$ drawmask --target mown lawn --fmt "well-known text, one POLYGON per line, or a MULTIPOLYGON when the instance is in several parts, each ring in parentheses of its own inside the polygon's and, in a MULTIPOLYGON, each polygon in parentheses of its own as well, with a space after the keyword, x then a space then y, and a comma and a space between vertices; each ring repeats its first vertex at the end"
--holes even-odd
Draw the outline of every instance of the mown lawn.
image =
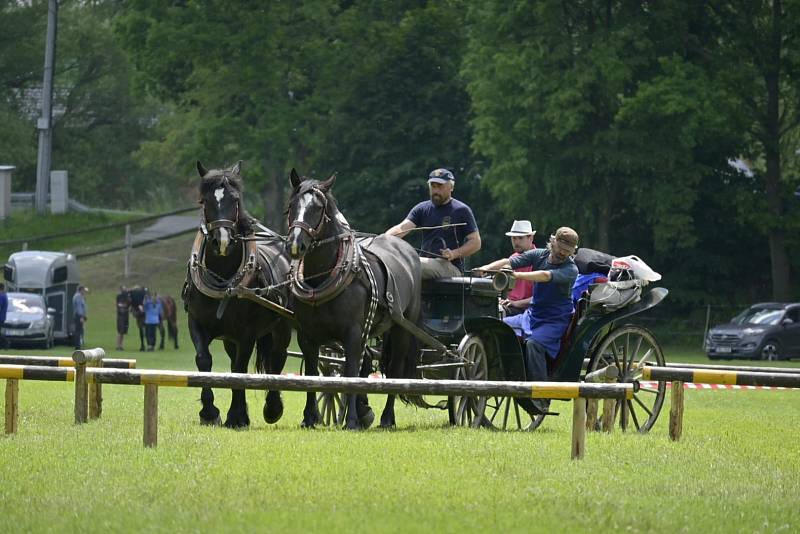
MULTIPOLYGON (((72 422, 73 389, 65 383, 22 382, 20 388, 20 433, 0 440, 0 531, 5 532, 192 532, 313 531, 336 532, 427 532, 544 531, 548 532, 675 531, 748 532, 797 531, 800 526, 800 456, 797 443, 800 391, 687 391, 683 439, 675 444, 667 438, 669 397, 654 429, 648 434, 589 434, 585 460, 570 461, 571 405, 554 403, 561 417, 549 417, 536 432, 496 432, 448 427, 446 412, 400 406, 397 430, 354 433, 328 429, 300 430, 304 394, 285 393, 285 417, 271 427, 261 420, 262 392, 247 392, 253 426, 245 432, 199 426, 199 390, 162 387, 159 392, 159 446, 155 449, 142 448, 142 387, 105 385, 103 418, 77 428, 72 422)), ((114 348, 114 288, 123 281, 119 254, 81 262, 82 275, 90 288, 87 345, 114 348)), ((145 249, 134 257, 135 280, 178 297, 186 264, 173 258, 188 253, 190 236, 145 249)), ((126 340, 127 351, 108 350, 110 357, 137 357, 140 368, 194 369, 194 355, 180 314, 181 348, 140 354, 132 337, 126 340)), ((667 347, 667 360, 709 363, 697 350, 667 347)), ((230 399, 229 391, 217 391, 217 403, 224 415, 230 399)), ((218 344, 215 370, 225 370, 229 362, 218 344)), ((296 370, 300 361, 290 358, 287 370, 296 370)), ((68 347, 57 347, 52 353, 70 355, 68 347)), ((374 395, 372 405, 379 410, 384 400, 374 395)))

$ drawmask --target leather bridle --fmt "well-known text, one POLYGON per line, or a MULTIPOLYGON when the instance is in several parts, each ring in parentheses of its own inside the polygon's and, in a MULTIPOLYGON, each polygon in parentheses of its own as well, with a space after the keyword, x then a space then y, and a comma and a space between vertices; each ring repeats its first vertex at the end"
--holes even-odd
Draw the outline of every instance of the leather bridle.
MULTIPOLYGON (((225 228, 230 231, 232 239, 236 239, 240 237, 237 231, 238 221, 239 223, 240 202, 237 197, 236 200, 233 219, 229 219, 221 218, 210 221, 208 221, 206 217, 205 206, 204 207, 202 214, 202 221, 200 227, 202 234, 207 237, 212 232, 220 228, 225 228)), ((223 175, 223 184, 230 185, 227 179, 228 175, 223 175)), ((205 200, 200 201, 204 206, 205 204, 205 200)))
POLYGON ((314 243, 318 241, 320 233, 322 232, 324 224, 331 220, 327 213, 328 203, 328 197, 319 188, 314 187, 302 195, 312 193, 310 194, 322 196, 321 197, 323 201, 322 214, 319 221, 316 225, 312 226, 304 221, 295 219, 289 226, 289 233, 294 228, 298 228, 308 234, 314 243))

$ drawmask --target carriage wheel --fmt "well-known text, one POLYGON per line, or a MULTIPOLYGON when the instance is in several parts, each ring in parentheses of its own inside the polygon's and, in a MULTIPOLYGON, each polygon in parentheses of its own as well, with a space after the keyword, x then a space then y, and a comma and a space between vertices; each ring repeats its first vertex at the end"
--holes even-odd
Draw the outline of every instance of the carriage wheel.
POLYGON ((531 417, 525 410, 521 409, 513 397, 491 397, 487 399, 485 411, 484 426, 490 427, 495 429, 531 431, 537 429, 542 423, 545 417, 544 414, 531 417))
MULTIPOLYGON (((462 340, 458 348, 459 355, 464 359, 465 365, 456 371, 455 380, 486 380, 488 376, 487 352, 483 343, 479 336, 472 334, 468 334, 462 340)), ((450 396, 447 401, 449 420, 452 425, 479 427, 485 425, 484 413, 486 408, 487 397, 474 397, 450 396)))
MULTIPOLYGON (((345 412, 346 412, 341 393, 322 392, 317 394, 317 408, 320 414, 320 419, 319 423, 324 426, 328 426, 341 427, 344 422, 345 412)), ((319 371, 322 376, 340 376, 339 370, 329 363, 323 362, 319 362, 319 371)))
MULTIPOLYGON (((625 325, 611 331, 602 341, 592 357, 587 373, 613 365, 619 370, 619 383, 634 383, 641 379, 643 369, 646 364, 664 366, 665 362, 662 350, 651 332, 639 326, 625 325)), ((645 433, 655 424, 663 404, 665 396, 666 382, 660 382, 654 387, 641 385, 634 393, 634 398, 630 400, 617 400, 615 404, 614 420, 619 422, 620 427, 624 432, 632 425, 639 433, 645 433)), ((598 417, 593 425, 599 429, 603 410, 603 403, 601 400, 598 417)))

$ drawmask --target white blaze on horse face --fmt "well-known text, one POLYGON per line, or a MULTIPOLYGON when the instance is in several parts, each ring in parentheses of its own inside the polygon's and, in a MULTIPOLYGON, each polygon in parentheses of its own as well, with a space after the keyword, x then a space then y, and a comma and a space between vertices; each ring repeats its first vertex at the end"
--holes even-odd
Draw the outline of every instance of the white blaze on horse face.
POLYGON ((221 201, 224 196, 225 192, 224 187, 219 187, 221 188, 217 188, 214 192, 214 197, 216 198, 218 205, 218 209, 221 209, 221 201))
POLYGON ((305 213, 309 205, 311 199, 313 199, 313 195, 311 193, 307 193, 300 198, 299 201, 298 214, 297 212, 296 220, 304 221, 305 213))
POLYGON ((229 245, 230 241, 230 234, 228 229, 223 227, 218 229, 219 235, 219 254, 224 257, 227 253, 227 249, 229 245))

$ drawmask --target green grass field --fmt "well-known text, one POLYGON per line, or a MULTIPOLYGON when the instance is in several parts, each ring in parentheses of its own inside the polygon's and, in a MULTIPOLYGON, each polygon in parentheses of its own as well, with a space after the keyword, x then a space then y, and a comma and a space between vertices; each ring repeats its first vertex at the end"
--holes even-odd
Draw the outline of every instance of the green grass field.
MULTIPOLYGON (((19 433, 0 440, 0 532, 250 532, 254 531, 395 532, 464 532, 506 531, 587 532, 632 531, 792 532, 800 529, 800 460, 796 430, 800 424, 800 391, 687 390, 683 440, 674 444, 667 437, 669 396, 656 427, 648 435, 589 433, 585 460, 570 461, 571 404, 553 403, 561 417, 548 417, 537 432, 497 432, 448 427, 446 412, 400 406, 397 430, 353 433, 322 428, 309 431, 299 429, 305 394, 285 392, 286 414, 275 426, 261 421, 264 392, 247 392, 253 426, 245 432, 199 426, 199 390, 184 388, 159 388, 159 446, 155 449, 142 448, 142 387, 105 385, 103 418, 77 428, 72 422, 73 390, 71 384, 22 381, 20 387, 19 433)), ((122 279, 122 255, 112 254, 81 262, 83 281, 90 286, 87 345, 113 349, 115 342, 113 297, 122 279)), ((136 251, 131 280, 179 297, 191 235, 136 251)), ((180 309, 181 348, 140 354, 137 340, 126 338, 126 351, 108 350, 110 357, 138 358, 140 368, 194 369, 194 356, 180 309)), ((698 350, 666 348, 667 361, 709 362, 698 350)), ((14 353, 70 355, 71 349, 61 346, 52 350, 8 351, 14 353)), ((217 344, 215 370, 226 370, 229 361, 217 344)), ((217 405, 225 413, 231 396, 228 391, 217 391, 217 405)), ((299 362, 291 357, 286 370, 297 370, 299 362)), ((383 398, 372 396, 373 407, 382 408, 383 398)))

